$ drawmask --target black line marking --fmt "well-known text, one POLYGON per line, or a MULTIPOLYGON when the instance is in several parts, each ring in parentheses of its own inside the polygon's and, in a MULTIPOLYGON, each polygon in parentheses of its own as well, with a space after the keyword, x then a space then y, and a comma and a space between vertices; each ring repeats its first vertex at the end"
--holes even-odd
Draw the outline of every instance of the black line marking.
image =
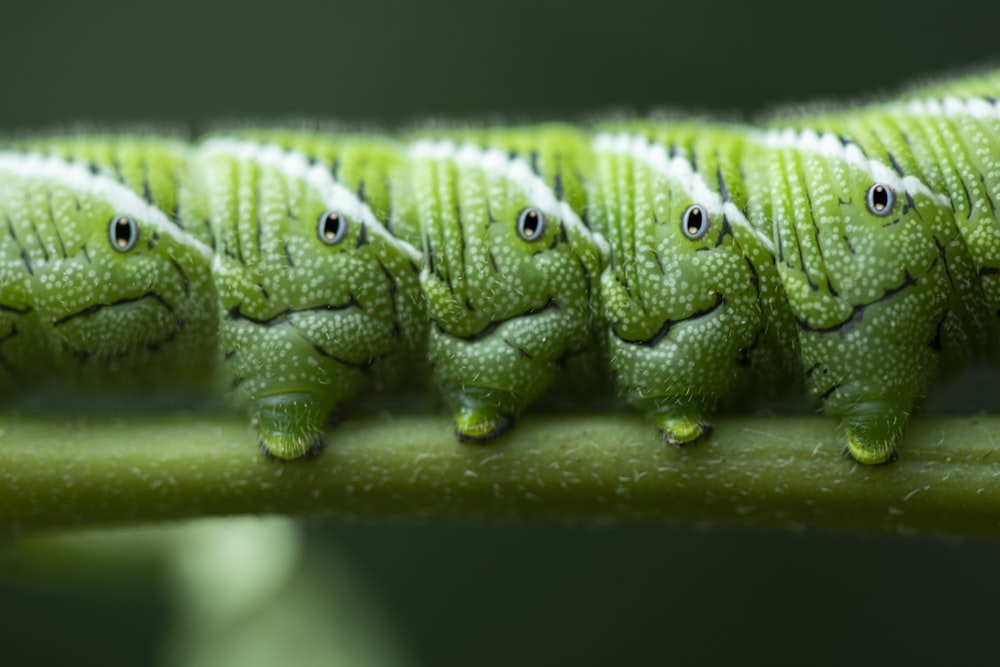
POLYGON ((720 293, 716 293, 716 298, 714 303, 710 306, 702 310, 693 313, 687 317, 677 320, 665 320, 656 334, 648 339, 642 340, 638 340, 626 338, 619 333, 617 329, 617 324, 612 325, 611 330, 622 342, 650 347, 656 346, 661 340, 667 336, 675 325, 704 317, 709 315, 725 304, 725 297, 720 293))
POLYGON ((520 358, 532 359, 533 356, 522 348, 516 345, 508 339, 504 338, 503 341, 507 346, 515 350, 520 358))
POLYGON ((255 239, 258 256, 262 255, 262 224, 259 206, 258 208, 256 218, 256 235, 255 239))
POLYGON ((436 319, 431 318, 430 323, 438 328, 440 332, 455 338, 469 342, 475 342, 487 337, 508 322, 526 316, 536 315, 551 309, 558 310, 559 306, 555 299, 550 297, 547 303, 543 306, 539 308, 531 308, 519 314, 501 320, 497 320, 492 322, 479 332, 470 336, 459 336, 451 333, 445 330, 436 319))
POLYGON ((832 394, 843 385, 839 383, 832 386, 822 394, 819 396, 819 400, 822 402, 826 401, 832 394))
MULTIPOLYGON (((173 342, 177 337, 185 325, 183 320, 177 319, 174 323, 178 326, 167 335, 160 339, 153 341, 144 341, 142 345, 147 351, 154 354, 160 352, 163 347, 173 342)), ((127 351, 123 351, 120 355, 113 356, 126 356, 127 351)))
POLYGON ((943 326, 950 312, 946 309, 939 320, 936 324, 934 336, 930 342, 930 347, 936 352, 941 352, 942 348, 942 332, 943 326))
POLYGON ((915 203, 910 193, 904 190, 903 192, 905 196, 906 203, 903 208, 901 212, 903 215, 907 214, 910 210, 914 210, 922 220, 919 209, 916 208, 915 203))
POLYGON ((728 190, 721 171, 721 165, 717 166, 716 175, 717 182, 722 199, 724 202, 729 201, 729 197, 728 190))
POLYGON ((783 237, 781 225, 776 225, 775 232, 777 244, 777 256, 776 260, 781 262, 787 266, 787 263, 785 258, 783 237))
POLYGON ((428 269, 430 273, 434 275, 438 275, 435 269, 435 256, 432 244, 429 238, 425 237, 425 242, 427 250, 426 255, 426 260, 428 265, 428 269))
MULTIPOLYGON (((805 192, 807 201, 809 216, 812 228, 814 241, 816 246, 816 251, 825 270, 825 259, 823 255, 822 245, 819 238, 820 232, 819 226, 815 217, 813 204, 809 190, 806 187, 805 192)), ((818 291, 818 284, 814 284, 811 276, 805 265, 805 257, 800 243, 799 249, 800 261, 808 282, 814 291, 818 291)))
POLYGON ((968 212, 966 216, 966 220, 970 219, 973 212, 974 206, 970 194, 963 178, 958 178, 962 186, 968 207, 968 212))
POLYGON ((488 251, 488 257, 494 273, 499 274, 500 272, 494 255, 491 248, 488 251))
POLYGON ((158 293, 150 291, 136 297, 128 297, 117 300, 113 302, 93 304, 79 311, 74 312, 57 319, 52 322, 53 327, 61 325, 78 318, 89 316, 103 309, 133 303, 147 299, 151 299, 157 301, 170 312, 174 312, 174 306, 163 299, 158 293))
POLYGON ((5 214, 5 218, 7 223, 8 232, 12 240, 19 249, 20 251, 19 255, 27 270, 30 276, 35 274, 30 260, 30 256, 27 250, 16 236, 13 226, 13 222, 9 216, 5 214))
POLYGON ((980 181, 983 188, 984 195, 989 206, 991 212, 991 216, 996 217, 996 210, 994 202, 990 196, 989 192, 989 188, 986 184, 984 175, 980 171, 980 181))
MULTIPOLYGON (((320 346, 316 344, 312 344, 312 348, 320 355, 344 366, 361 372, 367 374, 371 371, 371 367, 379 361, 380 357, 371 357, 363 362, 354 362, 334 355, 328 352, 320 346)), ((300 331, 299 335, 305 338, 300 331)))
POLYGON ((185 228, 183 222, 181 214, 181 202, 180 193, 185 191, 186 187, 176 172, 171 171, 171 177, 173 186, 174 198, 174 203, 170 215, 173 222, 183 229, 185 228))
POLYGON ((49 254, 46 249, 45 244, 34 222, 34 220, 30 220, 29 223, 39 243, 40 249, 42 251, 43 257, 46 262, 49 261, 49 254))
POLYGON ((799 237, 797 228, 793 222, 790 228, 794 237, 795 246, 798 251, 798 257, 799 271, 803 274, 806 279, 808 284, 813 291, 818 291, 818 284, 814 282, 805 264, 805 260, 802 243, 799 237))
POLYGON ((743 255, 743 258, 751 272, 751 282, 754 287, 759 310, 762 314, 766 311, 763 301, 760 288, 760 279, 758 271, 748 256, 743 255))
POLYGON ((883 295, 870 302, 853 306, 851 315, 841 322, 829 327, 815 327, 796 316, 795 320, 800 329, 810 332, 819 333, 827 333, 836 331, 843 336, 862 318, 865 311, 868 307, 888 299, 902 292, 917 283, 907 270, 902 284, 894 288, 887 289, 883 295))
POLYGON ((856 255, 856 252, 851 243, 849 238, 845 233, 842 237, 845 244, 849 251, 852 255, 856 255))
POLYGON ((554 191, 556 196, 559 201, 563 201, 564 197, 564 187, 561 172, 556 172, 554 179, 554 191))
POLYGON ((181 277, 182 285, 185 296, 189 296, 190 290, 189 280, 183 269, 177 261, 170 257, 170 262, 181 277))
POLYGON ((393 315, 394 322, 398 331, 398 312, 396 300, 398 289, 395 277, 393 275, 384 264, 380 258, 377 258, 377 262, 385 277, 388 284, 390 303, 393 315))
POLYGON ((360 305, 352 293, 347 303, 336 305, 331 304, 304 308, 288 308, 268 318, 256 318, 242 313, 242 302, 227 310, 227 317, 234 320, 239 319, 263 326, 272 326, 286 322, 291 315, 309 312, 321 312, 345 310, 351 308, 360 308, 360 305))
MULTIPOLYGON (((726 237, 732 235, 732 229, 727 216, 723 214, 721 229, 714 245, 715 248, 721 247, 726 237)), ((708 249, 703 247, 698 250, 704 249, 708 249)))
MULTIPOLYGON (((460 269, 464 272, 466 264, 466 243, 464 231, 464 224, 462 218, 462 213, 460 205, 456 197, 454 210, 456 218, 456 227, 459 233, 460 247, 460 251, 461 255, 459 259, 460 263, 460 269)), ((449 271, 446 281, 449 287, 449 291, 454 292, 454 288, 451 281, 451 272, 449 271)), ((462 285, 464 291, 468 283, 464 279, 464 273, 463 274, 463 281, 462 285)), ((451 264, 449 261, 449 269, 451 264)))
POLYGON ((34 275, 33 268, 28 255, 26 251, 23 248, 20 252, 20 257, 24 264, 29 275, 34 275))
POLYGON ((892 152, 887 151, 887 155, 890 162, 893 168, 897 173, 901 177, 905 177, 905 173, 898 163, 894 156, 892 152))
MULTIPOLYGON (((938 254, 944 267, 949 283, 951 286, 952 291, 958 293, 959 290, 957 288, 947 260, 947 249, 939 240, 935 235, 933 240, 938 250, 938 254)), ((933 262, 929 268, 929 271, 933 266, 933 262)))
POLYGON ((28 313, 32 310, 31 306, 26 306, 22 307, 12 306, 0 303, 0 312, 7 312, 16 314, 20 315, 24 315, 28 313))
POLYGON ((47 205, 49 217, 55 235, 61 251, 63 258, 67 258, 68 255, 59 230, 59 225, 56 219, 53 206, 53 192, 50 190, 46 192, 47 205))
POLYGON ((652 251, 653 256, 658 268, 660 275, 663 276, 665 275, 665 271, 659 253, 655 250, 652 251))
POLYGON ((365 245, 369 243, 367 232, 367 228, 366 224, 362 221, 356 244, 356 248, 360 248, 365 245))
POLYGON ((284 253, 286 261, 289 267, 294 268, 295 264, 291 255, 289 247, 286 241, 283 247, 284 249, 284 253))

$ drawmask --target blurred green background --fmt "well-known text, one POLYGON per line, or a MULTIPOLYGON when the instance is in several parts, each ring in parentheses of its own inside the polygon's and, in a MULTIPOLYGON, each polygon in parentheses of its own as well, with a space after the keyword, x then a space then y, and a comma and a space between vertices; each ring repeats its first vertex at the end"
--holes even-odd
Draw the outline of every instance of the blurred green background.
MULTIPOLYGON (((656 108, 741 116, 791 102, 854 99, 928 77, 1000 63, 1000 4, 984 2, 784 2, 767 4, 715 0, 684 4, 622 1, 392 2, 369 1, 308 4, 292 2, 4 4, 0 11, 0 132, 37 131, 82 124, 113 129, 146 124, 196 133, 219 122, 313 117, 379 129, 407 128, 430 119, 579 120, 624 109, 644 114, 656 108)), ((253 627, 256 640, 272 638, 290 664, 302 664, 318 645, 345 664, 490 665, 520 664, 853 663, 977 663, 994 659, 998 614, 1000 543, 640 525, 427 521, 421 522, 307 522, 304 548, 289 567, 300 576, 265 608, 284 615, 253 627)), ((78 552, 55 543, 18 545, 14 538, 0 554, 24 574, 0 582, 0 663, 13 665, 185 663, 183 640, 221 650, 244 642, 202 624, 199 639, 178 625, 177 579, 163 574, 169 549, 146 556, 151 566, 125 566, 105 554, 81 564, 78 552)), ((229 553, 232 563, 272 559, 266 540, 229 553)), ((131 541, 111 549, 124 559, 131 541)))

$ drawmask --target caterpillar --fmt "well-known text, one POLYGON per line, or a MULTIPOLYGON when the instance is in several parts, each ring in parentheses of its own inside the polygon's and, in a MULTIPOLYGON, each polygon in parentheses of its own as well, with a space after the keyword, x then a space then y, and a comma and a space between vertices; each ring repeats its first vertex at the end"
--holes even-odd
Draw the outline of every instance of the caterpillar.
POLYGON ((922 88, 858 108, 785 114, 754 124, 661 120, 421 131, 401 137, 279 129, 214 133, 192 144, 146 135, 59 137, 9 143, 0 152, 0 205, 5 223, 0 268, 0 389, 9 394, 39 382, 67 379, 82 387, 214 386, 232 396, 256 424, 263 453, 285 461, 318 452, 325 420, 345 399, 429 373, 452 414, 459 440, 486 442, 506 433, 523 410, 566 379, 609 372, 627 401, 650 417, 666 442, 687 445, 709 436, 717 403, 744 388, 801 385, 844 429, 847 455, 865 465, 892 461, 911 412, 937 370, 994 354, 1000 310, 1000 102, 1000 71, 922 88))

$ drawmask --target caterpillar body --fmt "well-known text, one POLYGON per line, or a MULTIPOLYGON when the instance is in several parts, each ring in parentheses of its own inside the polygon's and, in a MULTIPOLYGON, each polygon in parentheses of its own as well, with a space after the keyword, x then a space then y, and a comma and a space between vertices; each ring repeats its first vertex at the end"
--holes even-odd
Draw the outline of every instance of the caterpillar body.
POLYGON ((394 138, 284 130, 243 131, 209 136, 193 145, 147 136, 57 138, 13 144, 0 153, 0 205, 6 226, 0 268, 0 378, 9 393, 36 379, 66 377, 83 384, 225 386, 256 422, 265 454, 291 460, 318 450, 326 415, 346 398, 415 374, 425 361, 454 416, 460 440, 488 441, 509 429, 515 416, 573 369, 608 368, 628 401, 651 416, 667 442, 689 444, 710 433, 709 416, 719 400, 746 386, 801 383, 844 428, 849 456, 865 464, 891 461, 910 413, 937 369, 995 353, 1000 315, 1000 71, 915 91, 858 109, 789 115, 756 125, 629 120, 581 128, 559 125, 432 132, 394 138))

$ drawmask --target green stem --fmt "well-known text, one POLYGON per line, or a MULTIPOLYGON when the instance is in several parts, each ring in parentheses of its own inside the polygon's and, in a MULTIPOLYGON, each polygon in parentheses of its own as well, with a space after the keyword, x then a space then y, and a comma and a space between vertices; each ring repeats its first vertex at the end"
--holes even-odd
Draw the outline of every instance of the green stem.
POLYGON ((710 440, 694 447, 676 448, 659 442, 650 423, 625 415, 527 417, 509 437, 490 445, 458 444, 446 420, 435 416, 347 422, 327 434, 327 450, 316 459, 282 463, 261 458, 253 434, 241 419, 230 416, 164 416, 120 420, 5 417, 0 442, 0 525, 13 530, 150 521, 200 516, 258 513, 386 517, 392 516, 535 517, 696 522, 967 535, 1000 535, 1000 452, 996 452, 992 434, 1000 432, 1000 417, 925 417, 914 420, 898 462, 889 466, 864 467, 844 459, 833 422, 819 417, 733 417, 719 420, 710 440))

